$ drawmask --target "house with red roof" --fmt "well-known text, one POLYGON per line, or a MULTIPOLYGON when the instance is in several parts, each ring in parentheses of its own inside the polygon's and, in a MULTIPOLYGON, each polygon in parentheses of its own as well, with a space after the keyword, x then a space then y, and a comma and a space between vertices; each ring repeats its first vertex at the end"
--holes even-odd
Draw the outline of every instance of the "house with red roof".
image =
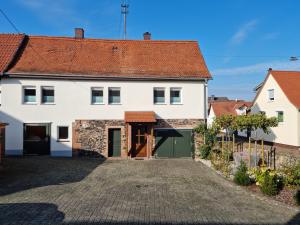
POLYGON ((244 115, 250 110, 252 103, 253 102, 249 102, 241 100, 226 100, 224 101, 211 101, 210 104, 209 109, 207 122, 209 126, 211 126, 215 118, 219 117, 223 115, 231 115, 235 116, 240 115, 244 115))
POLYGON ((145 33, 143 40, 117 40, 85 38, 83 29, 76 27, 74 37, 59 37, 6 34, 0 34, 0 56, 1 102, 0 120, 10 124, 6 130, 6 155, 34 155, 71 156, 77 154, 97 154, 104 157, 137 158, 166 157, 192 157, 195 149, 193 128, 207 119, 207 85, 211 77, 197 41, 184 41, 152 40, 150 33, 145 33))
POLYGON ((259 131, 258 136, 262 137, 265 141, 286 147, 294 148, 298 149, 300 145, 300 75, 300 71, 280 71, 269 69, 268 73, 264 81, 257 89, 257 93, 252 106, 251 112, 256 113, 260 112, 266 114, 266 116, 270 117, 274 116, 278 118, 278 127, 271 128, 269 134, 263 134, 263 132, 259 131))

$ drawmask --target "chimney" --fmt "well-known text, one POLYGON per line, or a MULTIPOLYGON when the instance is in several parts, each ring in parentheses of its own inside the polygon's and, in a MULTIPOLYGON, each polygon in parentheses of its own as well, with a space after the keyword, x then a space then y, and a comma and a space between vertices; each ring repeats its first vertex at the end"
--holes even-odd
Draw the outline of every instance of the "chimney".
POLYGON ((269 68, 268 71, 272 71, 272 68, 269 68))
POLYGON ((82 28, 75 28, 75 38, 78 39, 83 39, 84 37, 84 29, 82 28))
POLYGON ((147 32, 146 32, 143 34, 144 40, 151 40, 151 33, 147 32))

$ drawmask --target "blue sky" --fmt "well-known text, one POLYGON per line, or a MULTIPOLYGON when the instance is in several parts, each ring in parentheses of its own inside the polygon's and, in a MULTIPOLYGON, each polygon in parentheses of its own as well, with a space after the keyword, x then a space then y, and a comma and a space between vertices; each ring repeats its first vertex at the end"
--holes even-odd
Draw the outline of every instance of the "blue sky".
MULTIPOLYGON (((299 11, 300 1, 296 0, 127 0, 130 5, 128 19, 128 39, 141 39, 143 32, 148 31, 152 33, 153 39, 172 39, 197 40, 213 77, 209 84, 209 93, 233 98, 252 100, 254 95, 253 88, 264 79, 268 68, 287 70, 300 70, 300 61, 292 62, 288 61, 290 56, 300 56, 300 15, 299 11)), ((122 37, 122 24, 120 10, 121 0, 18 0, 3 1, 0 6, 22 33, 40 35, 73 36, 73 27, 83 27, 87 37, 109 38, 118 39, 122 37)), ((6 20, 0 14, 0 33, 10 33, 15 32, 6 20)))

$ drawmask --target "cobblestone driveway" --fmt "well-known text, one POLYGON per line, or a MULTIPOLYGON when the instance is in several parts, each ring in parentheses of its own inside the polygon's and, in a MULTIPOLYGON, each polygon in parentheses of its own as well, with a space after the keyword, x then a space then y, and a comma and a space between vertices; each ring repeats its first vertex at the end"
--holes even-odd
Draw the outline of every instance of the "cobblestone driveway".
POLYGON ((44 157, 32 157, 28 158, 6 158, 4 169, 0 173, 0 224, 75 224, 119 224, 201 224, 205 225, 224 224, 300 224, 298 211, 281 204, 253 195, 241 188, 231 184, 200 163, 189 160, 162 160, 140 161, 101 161, 97 159, 59 159, 44 157))

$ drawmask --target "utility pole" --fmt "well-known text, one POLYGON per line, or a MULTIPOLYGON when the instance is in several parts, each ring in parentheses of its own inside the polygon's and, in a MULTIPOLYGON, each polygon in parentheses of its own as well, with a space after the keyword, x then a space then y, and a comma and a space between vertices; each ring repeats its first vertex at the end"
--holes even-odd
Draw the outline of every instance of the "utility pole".
POLYGON ((129 11, 128 12, 129 4, 126 4, 126 1, 122 1, 124 2, 121 5, 121 13, 123 14, 124 20, 123 18, 124 26, 124 30, 123 39, 126 40, 127 36, 127 27, 125 26, 127 26, 126 22, 127 24, 126 18, 127 20, 127 15, 129 11))

